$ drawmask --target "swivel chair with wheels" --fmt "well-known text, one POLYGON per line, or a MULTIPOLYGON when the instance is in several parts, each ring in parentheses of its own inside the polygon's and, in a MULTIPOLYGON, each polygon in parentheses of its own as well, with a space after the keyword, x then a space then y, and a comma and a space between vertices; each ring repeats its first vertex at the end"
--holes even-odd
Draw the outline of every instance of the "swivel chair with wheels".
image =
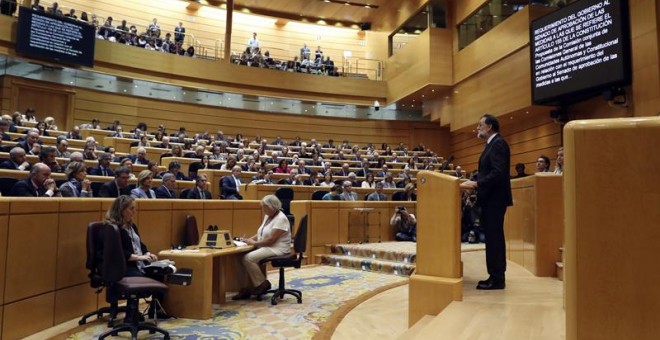
POLYGON ((257 296, 257 300, 261 300, 263 295, 272 293, 271 304, 275 306, 278 302, 277 299, 282 299, 286 293, 295 296, 298 303, 302 303, 302 291, 291 289, 285 289, 285 273, 284 268, 300 268, 306 250, 307 236, 307 217, 306 215, 300 220, 300 225, 295 235, 294 242, 294 253, 278 256, 271 257, 260 261, 260 266, 269 262, 275 268, 279 268, 279 283, 277 289, 269 290, 262 294, 257 296))
POLYGON ((117 226, 106 224, 103 227, 104 240, 102 273, 103 279, 112 294, 116 296, 117 300, 122 299, 126 299, 126 311, 123 323, 115 325, 112 329, 107 331, 99 336, 99 340, 104 340, 108 335, 116 336, 120 332, 131 332, 131 339, 137 339, 138 332, 144 330, 148 330, 150 334, 157 332, 163 334, 165 340, 170 340, 168 332, 151 323, 140 321, 141 315, 139 308, 139 300, 157 294, 163 295, 169 288, 163 283, 147 277, 125 277, 126 267, 126 261, 123 250, 120 232, 117 226))
MULTIPOLYGON (((97 289, 96 293, 99 294, 107 287, 101 273, 102 269, 101 267, 103 256, 103 232, 104 222, 93 222, 88 225, 87 231, 86 246, 87 259, 86 260, 86 267, 90 272, 88 275, 90 279, 90 287, 97 289)), ((79 321, 79 325, 85 324, 88 318, 96 315, 99 319, 105 314, 109 314, 108 326, 112 327, 118 313, 122 312, 126 312, 126 307, 118 307, 118 300, 114 298, 106 288, 106 300, 111 306, 105 306, 84 315, 79 321)))

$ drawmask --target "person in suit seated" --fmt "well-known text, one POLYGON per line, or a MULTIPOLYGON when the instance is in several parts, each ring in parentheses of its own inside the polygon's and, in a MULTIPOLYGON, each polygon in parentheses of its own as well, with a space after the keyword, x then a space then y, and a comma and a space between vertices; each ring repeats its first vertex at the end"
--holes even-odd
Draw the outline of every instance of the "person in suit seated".
POLYGON ((189 178, 184 175, 180 170, 181 170, 181 164, 177 161, 171 161, 168 166, 168 172, 174 175, 177 180, 189 180, 189 178))
POLYGON ((361 183, 357 181, 357 177, 355 173, 353 172, 349 172, 348 179, 350 181, 351 181, 353 187, 361 187, 361 183))
POLYGON ((367 174, 371 173, 370 165, 369 161, 365 160, 363 160, 361 169, 356 172, 356 175, 359 177, 367 177, 367 174))
POLYGON ((297 169, 292 169, 289 173, 289 177, 285 179, 280 180, 277 184, 290 185, 303 185, 303 183, 298 173, 297 169))
POLYGON ((56 149, 53 147, 43 147, 40 152, 39 155, 40 162, 45 164, 49 166, 52 172, 59 173, 63 172, 63 168, 59 164, 56 159, 56 149))
POLYGON ((393 176, 391 173, 387 173, 382 181, 384 188, 396 188, 396 184, 393 180, 393 176))
POLYGON ((89 175, 102 176, 114 176, 114 171, 110 167, 110 163, 112 159, 112 155, 108 153, 102 153, 98 159, 98 166, 91 169, 89 175))
POLYGON ((120 163, 119 161, 120 167, 126 167, 129 171, 129 179, 134 179, 138 178, 133 174, 133 163, 130 157, 123 157, 125 158, 121 158, 120 163))
POLYGON ((382 182, 379 182, 375 184, 375 191, 367 196, 367 201, 386 201, 387 199, 386 195, 384 194, 383 193, 383 186, 382 182))
POLYGON ((3 141, 7 141, 11 140, 10 136, 6 133, 8 129, 9 126, 7 122, 3 120, 0 120, 0 137, 2 140, 3 141))
POLYGON ((131 160, 133 164, 141 164, 146 165, 150 162, 149 161, 146 157, 146 149, 143 147, 139 147, 136 152, 136 155, 130 155, 129 157, 131 160))
POLYGON ((544 155, 540 155, 536 163, 536 172, 551 172, 550 168, 551 164, 550 158, 544 155))
POLYGON ((336 184, 332 186, 331 191, 325 194, 322 198, 322 200, 344 200, 342 193, 343 192, 342 185, 336 184))
POLYGON ((172 145, 170 143, 170 138, 167 136, 163 136, 161 142, 161 143, 155 145, 154 147, 158 148, 171 149, 172 147, 172 145))
POLYGON ((26 153, 30 153, 33 149, 35 144, 39 144, 39 135, 38 130, 34 129, 30 129, 26 134, 26 138, 22 141, 16 144, 16 146, 22 148, 26 153))
POLYGON ((260 168, 258 171, 257 175, 253 176, 251 180, 251 184, 272 184, 272 182, 271 177, 273 173, 272 170, 267 170, 264 168, 260 168))
POLYGON ((232 174, 228 176, 223 177, 221 181, 221 191, 222 195, 225 199, 229 199, 242 200, 243 198, 240 194, 240 188, 241 182, 240 178, 241 172, 241 167, 236 165, 232 169, 232 174))
POLYGON ((310 169, 306 168, 306 162, 303 160, 298 160, 297 162, 298 166, 297 169, 299 174, 311 174, 311 173, 310 169))
POLYGON ((18 147, 13 147, 9 153, 10 159, 6 160, 0 164, 1 169, 17 170, 24 171, 30 171, 31 165, 27 162, 26 157, 26 152, 22 148, 18 147))
POLYGON ((312 171, 307 179, 303 181, 303 185, 310 186, 321 186, 321 184, 324 180, 324 176, 323 174, 312 171))
POLYGON ((342 169, 338 171, 333 175, 337 176, 348 176, 350 172, 350 167, 348 163, 343 163, 342 165, 342 169))
POLYGON ((387 174, 389 169, 387 164, 383 164, 380 171, 377 172, 375 176, 378 177, 386 177, 387 174))
MULTIPOLYGON (((263 221, 255 234, 249 238, 242 238, 241 240, 249 245, 255 246, 253 250, 243 256, 240 262, 243 271, 246 272, 250 282, 243 282, 242 287, 237 295, 233 296, 231 300, 238 300, 247 299, 252 295, 259 295, 264 293, 271 288, 271 284, 267 279, 259 263, 263 259, 274 256, 279 256, 287 254, 291 251, 291 228, 290 223, 286 215, 281 211, 282 205, 281 201, 274 195, 267 195, 261 201, 261 205, 264 216, 263 221)), ((245 281, 245 276, 238 276, 245 281)))
POLYGON ((155 199, 156 195, 154 191, 151 187, 153 178, 153 173, 149 170, 144 170, 139 173, 138 178, 138 183, 137 187, 131 190, 130 195, 134 198, 138 198, 155 199))
POLYGON ((86 160, 97 160, 98 157, 96 155, 95 150, 96 152, 96 147, 95 142, 91 141, 90 141, 85 144, 85 147, 83 153, 83 158, 86 160))
POLYGON ((128 183, 130 176, 130 171, 128 168, 121 166, 115 170, 115 179, 102 185, 99 191, 99 197, 118 197, 121 195, 130 195, 130 191, 128 187, 128 183))
POLYGON ((521 163, 517 163, 515 166, 516 174, 515 176, 511 176, 511 179, 519 178, 523 178, 529 176, 529 175, 525 173, 525 164, 521 163))
POLYGON ((68 180, 59 187, 62 197, 93 197, 93 193, 91 187, 91 183, 87 178, 86 167, 84 163, 75 161, 68 164, 65 171, 68 180))
POLYGON ((71 153, 68 150, 69 143, 67 139, 64 135, 60 135, 57 137, 56 144, 56 157, 67 158, 69 158, 71 153))
POLYGON ((21 197, 61 197, 54 179, 50 178, 51 170, 47 165, 42 163, 35 163, 30 172, 28 178, 16 182, 12 188, 10 196, 21 197))
POLYGON ((195 188, 191 189, 188 194, 188 199, 212 199, 212 195, 207 189, 206 191, 207 183, 208 179, 206 174, 199 174, 196 179, 196 184, 195 188))
POLYGON ((352 182, 347 180, 343 182, 343 191, 341 195, 345 201, 354 201, 358 200, 357 193, 353 191, 353 189, 352 182))
POLYGON ((174 189, 177 181, 176 177, 171 173, 165 173, 162 178, 162 185, 155 189, 154 191, 157 199, 173 199, 177 198, 177 194, 174 189))

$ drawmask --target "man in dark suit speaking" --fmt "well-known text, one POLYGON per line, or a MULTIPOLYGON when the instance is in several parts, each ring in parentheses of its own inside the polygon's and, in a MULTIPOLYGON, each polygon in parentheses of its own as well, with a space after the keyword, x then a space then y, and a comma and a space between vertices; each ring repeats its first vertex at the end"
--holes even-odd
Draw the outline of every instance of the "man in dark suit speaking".
POLYGON ((508 144, 499 134, 499 122, 494 116, 487 114, 481 118, 477 128, 477 137, 487 142, 479 160, 477 180, 462 182, 461 188, 467 190, 477 190, 477 203, 481 208, 481 225, 486 235, 486 259, 489 278, 478 283, 477 289, 486 290, 505 289, 506 256, 503 224, 507 207, 512 205, 512 197, 509 172, 510 164, 510 150, 508 144))

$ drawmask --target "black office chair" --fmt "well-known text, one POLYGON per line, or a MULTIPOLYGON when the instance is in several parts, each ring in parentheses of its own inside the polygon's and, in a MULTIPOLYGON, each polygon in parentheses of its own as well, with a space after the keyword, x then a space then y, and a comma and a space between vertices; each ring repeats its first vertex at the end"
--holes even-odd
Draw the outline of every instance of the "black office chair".
POLYGON ((392 196, 392 201, 405 201, 405 192, 399 191, 400 192, 395 192, 392 196))
POLYGON ((2 194, 2 196, 10 196, 11 190, 14 185, 18 180, 19 179, 13 178, 0 178, 0 191, 2 194))
POLYGON ((139 300, 157 294, 163 295, 168 291, 168 286, 163 283, 147 277, 125 277, 126 267, 126 260, 124 254, 119 228, 110 224, 106 224, 102 227, 103 231, 103 255, 102 276, 106 285, 117 298, 126 300, 126 311, 124 319, 122 323, 114 326, 113 329, 107 331, 99 336, 98 340, 102 340, 109 336, 116 336, 120 332, 131 332, 131 339, 136 339, 139 332, 143 330, 147 330, 152 334, 156 332, 163 334, 165 340, 169 340, 170 337, 168 332, 151 323, 140 321, 141 315, 139 308, 139 300))
POLYGON ((287 215, 291 215, 290 208, 290 204, 291 202, 294 198, 294 190, 291 188, 286 187, 288 188, 282 187, 284 188, 279 188, 275 191, 274 195, 280 200, 282 204, 282 208, 283 212, 287 215))
POLYGON ((278 298, 282 300, 285 294, 289 294, 296 297, 298 303, 302 303, 302 291, 291 289, 285 289, 285 273, 284 268, 300 268, 306 250, 307 236, 307 214, 301 220, 300 225, 296 233, 294 240, 294 253, 280 256, 271 257, 260 261, 260 265, 270 262, 272 266, 279 269, 279 283, 277 289, 270 290, 261 295, 257 295, 257 300, 261 300, 262 296, 266 294, 273 293, 271 300, 271 305, 276 305, 278 302, 278 298))
POLYGON ((99 194, 100 188, 103 186, 104 182, 93 182, 92 181, 91 186, 93 197, 100 197, 99 194))
POLYGON ((196 217, 193 215, 187 215, 185 225, 184 231, 183 246, 199 245, 199 231, 197 226, 196 217))
MULTIPOLYGON (((86 267, 89 271, 88 276, 90 280, 89 284, 92 288, 97 289, 96 294, 100 294, 106 286, 101 273, 102 269, 100 266, 102 262, 103 248, 103 227, 105 226, 103 222, 93 222, 88 225, 86 243, 86 267)), ((87 319, 95 315, 100 319, 105 314, 109 314, 108 327, 113 327, 114 320, 119 312, 126 312, 126 307, 118 307, 118 302, 108 290, 106 290, 106 300, 111 306, 105 306, 84 315, 79 321, 79 325, 86 325, 87 319)))
POLYGON ((314 200, 322 200, 324 195, 328 193, 328 191, 322 190, 317 190, 312 193, 311 199, 314 200))
POLYGON ((192 188, 186 188, 188 189, 183 189, 180 193, 179 198, 182 199, 188 199, 188 195, 191 189, 192 188))

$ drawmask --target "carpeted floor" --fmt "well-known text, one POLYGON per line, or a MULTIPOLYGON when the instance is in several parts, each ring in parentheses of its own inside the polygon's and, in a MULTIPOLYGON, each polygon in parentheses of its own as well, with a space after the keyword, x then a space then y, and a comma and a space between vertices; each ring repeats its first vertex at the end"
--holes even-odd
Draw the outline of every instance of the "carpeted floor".
MULTIPOLYGON (((325 266, 311 266, 296 270, 287 271, 287 287, 303 291, 303 304, 297 304, 295 298, 288 296, 276 306, 271 306, 269 298, 262 301, 251 300, 243 301, 231 301, 219 306, 214 306, 214 318, 207 320, 178 319, 159 322, 159 326, 169 331, 172 339, 312 339, 322 329, 328 329, 327 322, 337 322, 330 319, 334 312, 346 305, 354 305, 381 290, 407 283, 408 279, 404 277, 325 266)), ((71 339, 96 339, 98 335, 107 330, 104 324, 96 323, 69 337, 71 339)), ((163 337, 142 333, 140 339, 158 339, 163 337)), ((273 273, 268 275, 271 282, 277 283, 277 274, 273 273)), ((128 338, 128 333, 119 333, 120 337, 128 338)))

